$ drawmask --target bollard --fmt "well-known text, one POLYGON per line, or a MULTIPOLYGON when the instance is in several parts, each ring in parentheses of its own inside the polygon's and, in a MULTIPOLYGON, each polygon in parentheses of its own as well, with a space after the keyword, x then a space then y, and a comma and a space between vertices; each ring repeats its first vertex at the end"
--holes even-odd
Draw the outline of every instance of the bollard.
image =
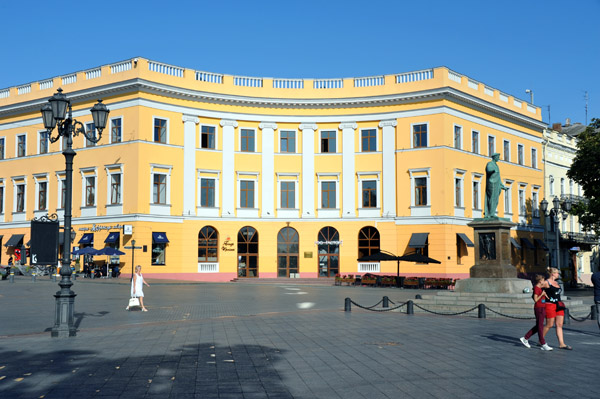
POLYGON ((77 275, 78 274, 74 273, 72 275, 73 280, 75 281, 77 279, 77 275))
POLYGON ((591 306, 591 320, 598 320, 598 313, 597 315, 598 308, 598 304, 597 306, 596 304, 591 306))
POLYGON ((563 324, 565 325, 569 325, 571 324, 570 317, 569 309, 567 308, 565 308, 564 311, 564 320, 563 324))
POLYGON ((485 304, 479 304, 478 307, 478 318, 482 318, 485 319, 486 317, 486 315, 485 304))
POLYGON ((382 300, 383 302, 382 307, 385 308, 389 308, 389 300, 388 296, 383 296, 383 300, 382 300))
POLYGON ((413 305, 414 304, 412 300, 408 300, 406 306, 407 304, 406 313, 408 315, 412 315, 414 314, 414 310, 413 305))
POLYGON ((14 283, 14 272, 15 271, 11 270, 9 278, 9 282, 12 283, 14 283))
POLYGON ((415 299, 422 299, 422 298, 421 294, 416 294, 415 297, 415 299))
POLYGON ((350 312, 351 310, 351 299, 349 298, 345 298, 345 302, 344 311, 346 312, 350 312))
POLYGON ((36 282, 36 275, 34 274, 32 274, 32 282, 36 282))

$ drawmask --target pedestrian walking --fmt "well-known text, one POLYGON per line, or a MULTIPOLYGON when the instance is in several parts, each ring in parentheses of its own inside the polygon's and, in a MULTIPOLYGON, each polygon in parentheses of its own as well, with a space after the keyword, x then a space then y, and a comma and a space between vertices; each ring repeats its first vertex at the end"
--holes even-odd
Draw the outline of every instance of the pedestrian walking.
POLYGON ((545 341, 543 332, 544 328, 544 323, 546 315, 546 300, 548 297, 543 288, 547 288, 549 285, 544 276, 540 275, 536 275, 536 284, 533 291, 534 308, 534 312, 536 320, 536 324, 527 332, 525 336, 520 338, 520 340, 525 347, 529 348, 531 347, 528 341, 537 332, 542 351, 548 351, 554 350, 545 341))
POLYGON ((596 307, 596 318, 599 325, 600 327, 600 266, 599 264, 597 271, 593 273, 591 278, 594 289, 594 300, 596 307))
POLYGON ((547 331, 555 325, 556 333, 560 349, 571 350, 574 348, 564 343, 563 333, 564 313, 564 305, 561 298, 562 289, 556 280, 559 278, 559 271, 555 268, 550 268, 550 276, 548 279, 548 287, 544 289, 548 298, 546 302, 546 324, 543 331, 543 336, 546 337, 547 331))
MULTIPOLYGON (((146 281, 145 283, 143 276, 141 272, 141 266, 137 265, 135 268, 135 272, 132 279, 131 290, 131 298, 139 298, 141 307, 142 307, 142 311, 147 312, 147 310, 144 305, 143 298, 144 298, 143 285, 150 286, 146 281)), ((129 310, 129 306, 125 309, 129 310)))

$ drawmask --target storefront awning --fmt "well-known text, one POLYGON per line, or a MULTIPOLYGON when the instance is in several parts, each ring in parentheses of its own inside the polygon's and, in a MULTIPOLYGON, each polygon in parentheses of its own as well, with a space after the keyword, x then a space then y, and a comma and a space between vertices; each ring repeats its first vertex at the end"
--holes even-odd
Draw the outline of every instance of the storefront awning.
POLYGON ((152 236, 153 243, 169 243, 169 241, 166 235, 166 233, 162 233, 154 232, 153 231, 152 236))
POLYGON ((94 238, 94 234, 92 233, 85 233, 79 241, 78 243, 81 244, 93 244, 94 238))
POLYGON ((23 240, 24 236, 23 234, 15 234, 11 236, 11 237, 4 246, 7 247, 16 247, 21 245, 23 240))
POLYGON ((539 239, 534 239, 535 245, 540 248, 541 248, 546 251, 549 251, 549 249, 543 241, 539 239))
POLYGON ((426 247, 429 233, 413 233, 410 239, 408 246, 412 248, 422 248, 426 247))
POLYGON ((469 238, 466 234, 462 233, 457 233, 457 237, 464 242, 467 246, 468 247, 472 247, 476 246, 474 244, 469 238))
POLYGON ((530 249, 535 250, 535 246, 526 238, 521 238, 521 241, 523 245, 524 246, 528 249, 530 249))
POLYGON ((120 234, 119 232, 111 232, 107 237, 105 240, 105 243, 112 243, 119 242, 120 234))
POLYGON ((511 243, 515 248, 520 249, 521 249, 521 246, 514 238, 510 237, 509 239, 511 243))

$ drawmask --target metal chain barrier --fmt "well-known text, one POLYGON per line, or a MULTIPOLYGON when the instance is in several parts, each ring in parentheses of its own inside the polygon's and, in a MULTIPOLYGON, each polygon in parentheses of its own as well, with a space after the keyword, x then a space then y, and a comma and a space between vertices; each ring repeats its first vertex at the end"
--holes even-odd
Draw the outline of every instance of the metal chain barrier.
POLYGON ((578 322, 582 322, 588 319, 591 319, 592 314, 591 311, 588 315, 582 318, 579 318, 575 317, 569 313, 569 315, 570 319, 571 319, 578 322))
POLYGON ((451 316, 464 314, 474 310, 478 308, 478 306, 476 306, 470 309, 461 312, 453 313, 436 312, 422 307, 414 302, 414 306, 426 312, 434 314, 439 315, 451 316))
POLYGON ((487 306, 485 306, 486 309, 498 315, 509 318, 516 319, 528 320, 535 319, 535 317, 526 316, 520 317, 522 316, 516 316, 504 314, 500 312, 496 311, 492 309, 487 306))
POLYGON ((393 308, 379 309, 372 309, 376 306, 382 302, 383 301, 381 301, 374 305, 370 307, 365 307, 351 300, 350 299, 350 303, 362 309, 379 312, 385 312, 398 309, 406 305, 407 302, 401 304, 393 308))

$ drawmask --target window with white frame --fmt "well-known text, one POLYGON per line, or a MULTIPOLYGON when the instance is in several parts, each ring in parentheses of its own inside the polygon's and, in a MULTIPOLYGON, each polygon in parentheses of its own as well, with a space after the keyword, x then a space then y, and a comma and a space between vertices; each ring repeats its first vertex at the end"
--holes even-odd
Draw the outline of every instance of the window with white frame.
POLYGON ((517 160, 519 165, 524 165, 524 147, 522 144, 518 144, 517 147, 517 156, 518 160, 517 160))
POLYGON ((464 208, 464 180, 465 170, 455 170, 454 179, 454 204, 456 208, 464 208))
POLYGON ((480 199, 481 193, 481 180, 473 180, 472 183, 472 205, 473 209, 477 210, 481 210, 481 203, 480 199))
POLYGON ((572 179, 569 179, 569 194, 572 195, 573 195, 574 191, 574 183, 572 179))
POLYGON ((256 134, 256 130, 252 129, 242 128, 240 131, 240 150, 243 152, 255 152, 256 134))
POLYGON ((44 130, 45 131, 42 131, 38 132, 38 153, 41 154, 45 154, 49 152, 49 136, 48 132, 44 130))
MULTIPOLYGON (((92 122, 90 122, 85 124, 86 128, 87 129, 85 129, 89 136, 90 136, 94 139, 96 139, 97 135, 97 129, 95 128, 95 124, 92 122)), ((87 136, 85 140, 86 144, 85 147, 92 147, 96 146, 96 142, 87 139, 87 136)), ((62 140, 64 141, 64 147, 66 150, 66 140, 62 140)))
POLYGON ((536 148, 532 148, 531 151, 531 167, 533 168, 537 168, 537 150, 536 148))
POLYGON ((46 210, 47 210, 47 200, 48 188, 48 184, 47 180, 40 180, 36 179, 37 199, 37 205, 36 209, 41 211, 46 210))
POLYGON ((457 125, 454 125, 454 148, 458 149, 462 149, 462 127, 457 125))
POLYGON ((298 195, 299 197, 298 182, 299 174, 295 173, 277 173, 278 197, 278 202, 277 206, 279 210, 294 210, 298 209, 298 195))
POLYGON ((336 136, 337 132, 334 130, 330 130, 328 131, 321 131, 320 145, 320 149, 321 153, 337 153, 336 146, 336 136))
POLYGON ((2 179, 0 179, 0 214, 3 214, 4 212, 4 184, 2 179))
POLYGON ((553 196, 555 195, 554 180, 554 178, 551 174, 549 177, 549 187, 550 195, 553 196))
POLYGON ((200 148, 205 149, 216 149, 216 127, 209 125, 202 125, 200 131, 200 148))
POLYGON ((65 205, 66 197, 66 186, 65 173, 63 172, 57 172, 56 175, 57 183, 56 188, 57 186, 57 209, 64 209, 65 205))
POLYGON ((539 217, 539 187, 533 187, 532 192, 532 206, 533 216, 535 217, 539 217))
POLYGON ((509 162, 510 162, 510 141, 508 140, 503 140, 503 157, 504 161, 509 162))
POLYGON ((560 194, 562 197, 565 193, 565 178, 561 178, 560 183, 560 194))
POLYGON ((377 184, 377 180, 363 180, 361 189, 362 193, 362 208, 374 208, 378 207, 377 184))
POLYGON ((219 202, 219 183, 220 171, 216 170, 198 170, 197 182, 199 189, 198 197, 199 199, 199 206, 202 210, 201 211, 206 215, 218 212, 219 202))
POLYGON ((411 125, 412 135, 412 148, 422 148, 428 146, 428 123, 422 123, 420 124, 415 124, 411 125))
POLYGON ((286 130, 282 130, 279 132, 280 138, 280 153, 296 153, 296 131, 286 130))
POLYGON ((525 194, 526 190, 526 186, 519 186, 518 197, 519 215, 524 217, 527 213, 526 200, 525 194))
POLYGON ((122 120, 121 116, 116 118, 111 118, 110 128, 111 126, 110 135, 110 141, 111 143, 115 143, 122 142, 122 131, 123 127, 122 124, 122 120))
POLYGON ((15 177, 11 180, 13 180, 14 195, 13 200, 14 205, 13 208, 13 212, 18 213, 22 213, 26 211, 26 178, 22 176, 20 177, 15 177))
POLYGON ((151 213, 157 213, 168 214, 170 213, 164 205, 170 205, 171 184, 170 177, 171 179, 172 166, 156 164, 151 164, 150 167, 151 189, 150 193, 151 197, 151 213))
POLYGON ((242 210, 258 210, 258 172, 238 172, 237 176, 238 196, 238 207, 242 210))
POLYGON ((84 179, 85 187, 84 206, 88 207, 92 207, 96 205, 96 179, 93 175, 91 176, 85 176, 84 179))
POLYGON ((338 194, 339 196, 338 188, 339 174, 335 173, 317 173, 318 187, 319 209, 327 210, 338 209, 338 194))
POLYGON ((0 137, 0 160, 6 159, 5 158, 5 137, 0 137))
POLYGON ((123 172, 122 165, 106 165, 107 181, 107 204, 112 205, 123 205, 123 200, 122 196, 123 194, 123 172))
POLYGON ((152 200, 153 204, 158 204, 162 205, 167 204, 167 175, 162 173, 153 173, 153 198, 152 200))
POLYGON ((504 213, 507 214, 512 214, 512 203, 511 205, 512 197, 512 181, 505 181, 504 185, 505 185, 506 189, 504 192, 504 213))
POLYGON ((496 152, 495 145, 495 136, 489 135, 488 136, 488 156, 490 156, 490 157, 496 152))
POLYGON ((377 129, 361 129, 361 152, 373 152, 377 151, 377 129))
POLYGON ((472 133, 472 152, 476 154, 479 154, 480 151, 479 146, 479 138, 480 136, 478 131, 473 130, 472 133))
POLYGON ((153 142, 160 143, 164 144, 168 143, 168 120, 164 118, 153 117, 153 142))
POLYGON ((26 134, 22 134, 17 136, 17 146, 16 151, 17 157, 25 157, 27 152, 26 141, 26 134))
POLYGON ((429 174, 429 168, 425 169, 421 169, 409 170, 411 181, 411 207, 422 207, 430 205, 429 174))

